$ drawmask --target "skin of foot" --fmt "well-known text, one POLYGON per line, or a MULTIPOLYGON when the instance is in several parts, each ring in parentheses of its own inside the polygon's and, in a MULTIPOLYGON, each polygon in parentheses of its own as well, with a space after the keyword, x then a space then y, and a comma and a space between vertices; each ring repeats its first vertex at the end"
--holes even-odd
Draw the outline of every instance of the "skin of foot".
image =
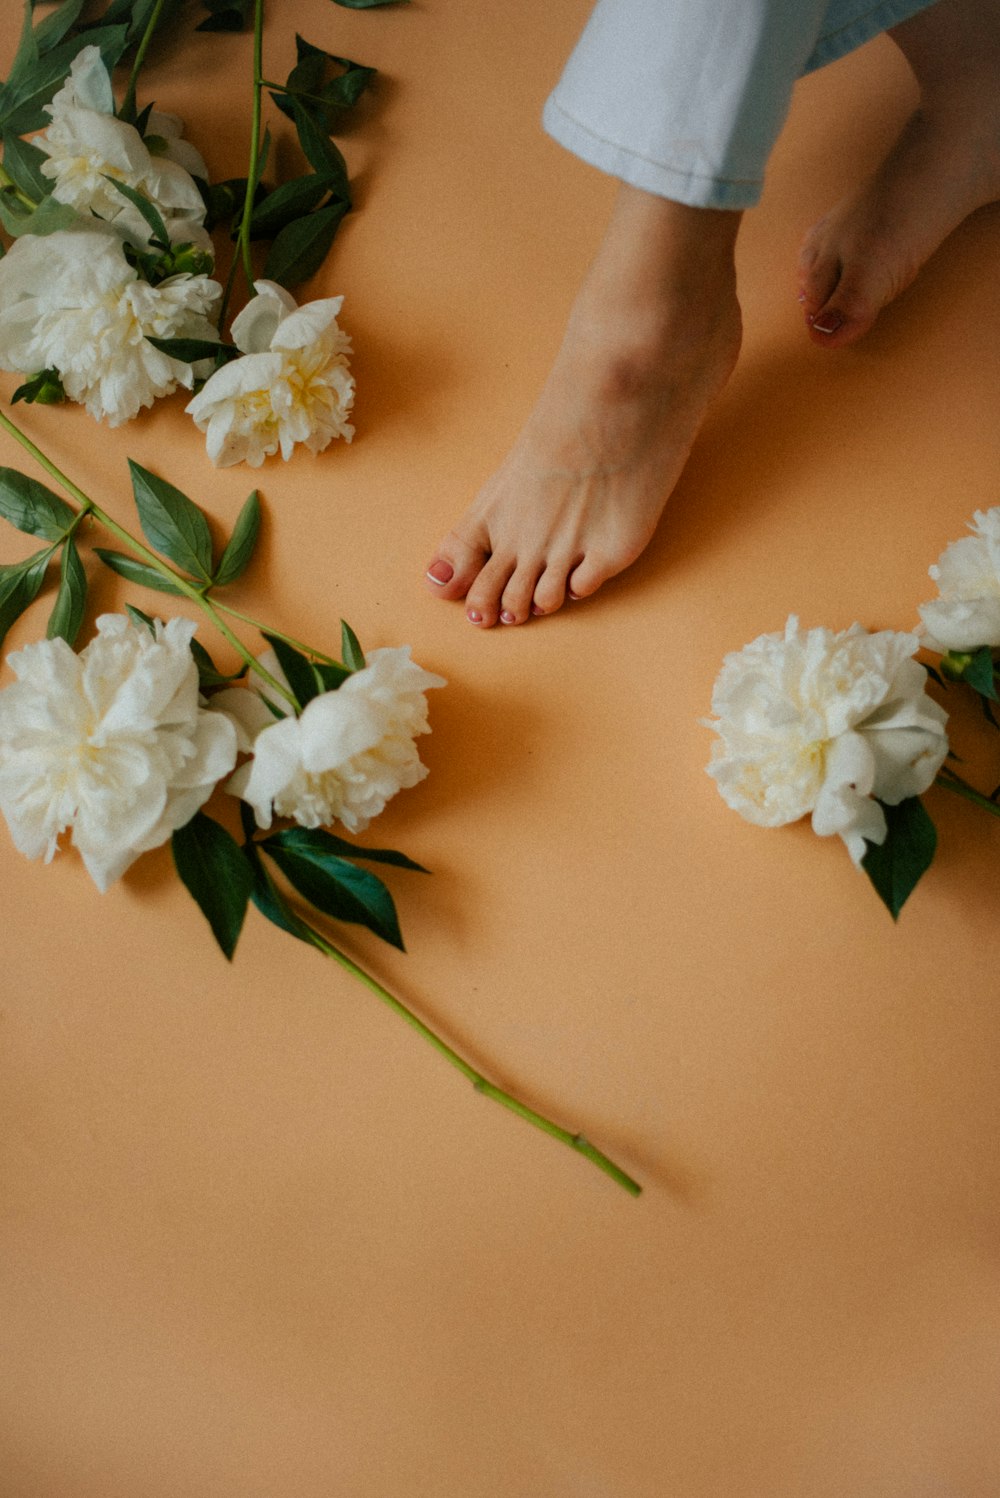
POLYGON ((973 211, 1000 198, 1000 9, 993 0, 941 0, 888 33, 909 61, 920 88, 921 102, 886 159, 865 183, 816 224, 805 237, 800 260, 800 294, 808 332, 814 343, 831 349, 852 343, 869 330, 881 310, 907 287, 944 239, 973 211))
POLYGON ((711 401, 729 378, 739 352, 740 324, 733 259, 739 213, 689 208, 623 185, 604 240, 572 310, 565 338, 540 396, 510 454, 439 547, 427 570, 428 587, 446 600, 464 599, 467 618, 476 626, 515 625, 559 609, 568 598, 586 598, 637 558, 649 541, 711 401))

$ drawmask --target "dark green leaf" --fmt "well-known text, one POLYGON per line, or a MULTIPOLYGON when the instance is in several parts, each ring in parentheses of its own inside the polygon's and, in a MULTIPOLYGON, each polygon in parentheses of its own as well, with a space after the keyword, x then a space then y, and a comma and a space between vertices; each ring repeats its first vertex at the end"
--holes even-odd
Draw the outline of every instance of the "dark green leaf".
POLYGON ((320 677, 323 691, 335 691, 353 674, 350 669, 338 663, 326 662, 313 662, 314 668, 320 677))
POLYGON ((30 605, 39 593, 53 548, 46 548, 21 563, 0 567, 0 643, 2 643, 11 626, 30 605))
POLYGON ((391 4, 401 4, 408 3, 408 0, 334 0, 334 3, 338 4, 345 8, 358 9, 376 8, 391 4))
POLYGON ((293 120, 295 97, 321 121, 328 132, 336 129, 347 110, 351 109, 376 75, 376 70, 320 49, 297 35, 296 42, 298 60, 286 79, 284 93, 272 93, 273 101, 293 120), (343 70, 331 78, 326 77, 330 64, 343 70))
POLYGON ((185 596, 183 589, 174 585, 151 567, 127 555, 103 548, 95 547, 94 552, 107 567, 129 581, 149 589, 174 596, 185 596))
POLYGON ((19 530, 52 541, 60 541, 76 518, 76 512, 60 498, 39 482, 13 469, 0 468, 0 515, 19 530))
POLYGON ((17 85, 22 78, 31 72, 37 63, 39 56, 37 40, 33 23, 33 10, 34 0, 23 0, 23 13, 18 45, 3 92, 4 96, 17 85))
POLYGON ((201 582, 210 582, 212 575, 212 541, 206 517, 196 504, 174 486, 154 475, 133 460, 129 460, 134 496, 143 532, 153 547, 201 582))
POLYGON ((130 603, 126 603, 125 608, 128 615, 135 624, 146 627, 151 634, 155 634, 155 622, 153 618, 140 609, 130 603))
POLYGON ((87 577, 74 540, 71 535, 64 543, 61 561, 60 584, 47 629, 47 638, 62 638, 72 647, 75 643, 83 621, 87 596, 87 577))
POLYGON ((303 655, 279 637, 264 633, 264 637, 273 648, 290 687, 301 708, 324 690, 312 663, 303 655))
POLYGON ((340 224, 350 205, 345 202, 337 202, 293 222, 282 229, 271 245, 264 268, 264 277, 289 288, 311 277, 323 264, 340 224))
POLYGON ((935 827, 918 797, 904 799, 896 807, 882 804, 888 830, 883 845, 869 844, 861 865, 895 921, 906 900, 930 865, 936 848, 937 837, 935 827))
POLYGON ((272 238, 289 223, 311 212, 327 196, 328 188, 324 179, 314 174, 307 174, 282 183, 260 200, 252 215, 250 229, 251 239, 272 238))
POLYGON ((42 174, 41 166, 48 158, 39 148, 11 133, 6 133, 3 138, 3 166, 19 190, 37 203, 50 194, 54 183, 42 174))
POLYGON ((248 179, 242 178, 227 179, 217 183, 208 183, 196 177, 195 181, 206 207, 205 228, 210 231, 220 224, 228 224, 233 217, 243 209, 248 179))
POLYGON ((322 121, 318 120, 310 108, 297 99, 293 99, 293 116, 300 145, 309 163, 335 196, 349 204, 350 193, 346 161, 338 148, 330 138, 322 121))
POLYGON ((218 31, 237 32, 242 30, 249 24, 254 0, 202 0, 203 5, 211 14, 194 29, 201 31, 218 31))
POLYGON ((51 196, 43 198, 36 209, 28 209, 9 191, 0 191, 0 221, 7 233, 16 238, 27 234, 43 236, 69 228, 80 221, 80 215, 70 205, 59 202, 51 196))
POLYGON ((215 573, 214 581, 217 586, 227 585, 241 576, 251 560, 259 534, 261 514, 258 494, 255 489, 248 497, 240 511, 232 534, 227 544, 215 573))
POLYGON ((155 204, 142 193, 129 185, 110 176, 106 176, 106 180, 135 207, 151 230, 151 242, 159 248, 166 250, 170 247, 169 233, 155 204))
POLYGON ((44 19, 40 23, 35 30, 35 38, 39 53, 43 55, 64 39, 78 19, 86 0, 62 0, 61 4, 44 19))
POLYGON ((943 689, 947 690, 947 683, 939 672, 934 668, 925 664, 924 668, 930 679, 934 681, 937 685, 943 689))
POLYGON ((253 871, 255 883, 250 898, 262 915, 282 930, 311 945, 310 934, 311 928, 292 911, 288 903, 273 882, 257 851, 257 846, 253 840, 255 829, 253 813, 245 802, 240 802, 240 811, 245 840, 244 851, 253 871))
POLYGON ((428 873, 427 869, 396 850, 361 847, 331 833, 323 831, 324 845, 330 853, 352 860, 381 863, 417 872, 428 873))
POLYGON ((40 371, 15 389, 11 396, 11 405, 15 404, 22 400, 27 404, 39 403, 43 405, 58 404, 66 399, 65 392, 58 371, 54 369, 46 369, 40 371))
POLYGON ((258 847, 267 853, 299 894, 318 910, 336 919, 365 926, 391 945, 404 950, 394 903, 387 887, 371 872, 360 868, 333 853, 326 841, 328 835, 323 830, 295 827, 283 830, 260 841, 258 847))
MULTIPOLYGON (((80 48, 79 38, 72 38, 61 43, 35 62, 16 82, 9 80, 0 107, 0 130, 19 135, 44 128, 50 123, 44 109, 64 82, 72 62, 80 48)), ((108 71, 112 71, 126 46, 126 26, 106 26, 90 30, 87 35, 88 43, 99 46, 108 71)))
POLYGON ((983 646, 975 652, 964 674, 964 680, 983 697, 996 701, 997 695, 994 678, 994 666, 992 652, 989 647, 983 646))
POLYGON ((365 657, 357 637, 347 622, 341 619, 341 643, 342 657, 347 666, 353 671, 364 669, 366 665, 365 657))
POLYGON ((239 356, 239 351, 235 345, 215 342, 208 340, 179 338, 163 339, 147 336, 147 341, 164 354, 183 363, 193 364, 205 359, 212 359, 219 365, 239 356))
POLYGON ((243 676, 248 668, 244 664, 234 673, 227 675, 218 670, 208 651, 196 638, 192 638, 190 646, 191 652, 198 669, 199 683, 202 688, 225 686, 243 676))
POLYGON ((174 832, 171 841, 173 857, 179 876, 205 916, 220 947, 227 958, 231 960, 241 931, 254 881, 254 871, 242 848, 221 825, 200 811, 188 824, 174 832))

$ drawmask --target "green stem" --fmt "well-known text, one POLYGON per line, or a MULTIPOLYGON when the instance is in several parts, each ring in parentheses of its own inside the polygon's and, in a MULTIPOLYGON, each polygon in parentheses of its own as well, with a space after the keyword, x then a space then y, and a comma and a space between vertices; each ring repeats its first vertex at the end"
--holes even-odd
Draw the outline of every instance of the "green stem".
MULTIPOLYGON (((261 113, 263 78, 263 16, 264 0, 254 0, 253 84, 250 157, 244 202, 234 255, 234 265, 242 264, 249 291, 252 295, 254 279, 250 242, 250 227, 256 191, 260 178, 261 154, 261 113)), ((231 271, 225 289, 219 323, 220 329, 224 326, 234 279, 231 271)))
POLYGON ((8 196, 12 196, 25 207, 33 211, 38 205, 36 201, 19 189, 13 179, 0 163, 0 186, 8 196))
POLYGON ((343 662, 320 651, 279 630, 263 624, 252 617, 231 605, 216 599, 213 600, 215 608, 249 625, 261 633, 274 636, 301 653, 327 664, 338 666, 342 666, 343 662))
POLYGON ((293 694, 255 659, 252 653, 220 617, 214 602, 209 600, 200 588, 168 565, 153 551, 120 525, 77 486, 0 410, 0 424, 66 492, 79 502, 81 510, 74 520, 72 529, 76 528, 85 516, 91 515, 114 536, 200 609, 251 670, 295 709, 299 706, 293 694))
POLYGON ((633 1196, 638 1196, 643 1188, 637 1182, 579 1133, 573 1133, 559 1126, 489 1081, 458 1054, 404 1004, 338 948, 309 927, 310 942, 322 953, 333 960, 364 985, 412 1028, 473 1085, 476 1091, 488 1097, 563 1144, 585 1157, 633 1196))
POLYGON ((136 112, 136 91, 138 79, 145 57, 163 10, 164 0, 157 0, 148 20, 134 58, 120 114, 125 120, 134 120, 136 112))
POLYGON ((935 783, 941 787, 947 789, 979 806, 993 816, 1000 817, 1000 805, 976 790, 954 771, 944 766, 939 772, 935 783))

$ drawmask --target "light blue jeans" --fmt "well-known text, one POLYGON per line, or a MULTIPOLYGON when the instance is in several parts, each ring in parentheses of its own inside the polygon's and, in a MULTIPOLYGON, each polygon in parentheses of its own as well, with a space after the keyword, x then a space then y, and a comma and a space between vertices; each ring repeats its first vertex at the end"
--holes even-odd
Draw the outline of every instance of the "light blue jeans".
POLYGON ((793 85, 798 77, 832 61, 925 8, 934 0, 600 0, 544 109, 544 127, 557 141, 591 164, 632 185, 691 206, 734 209, 751 207, 760 198, 766 163, 789 108, 793 85))

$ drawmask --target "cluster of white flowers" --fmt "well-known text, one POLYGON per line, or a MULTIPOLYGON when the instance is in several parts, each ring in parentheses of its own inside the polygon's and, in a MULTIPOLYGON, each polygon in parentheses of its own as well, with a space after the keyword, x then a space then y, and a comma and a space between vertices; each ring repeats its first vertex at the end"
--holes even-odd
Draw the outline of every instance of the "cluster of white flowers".
POLYGON ((219 467, 244 461, 255 467, 279 449, 287 461, 297 443, 315 453, 324 450, 335 437, 352 438, 354 429, 347 419, 353 402, 355 385, 346 360, 352 344, 337 322, 343 298, 321 299, 298 307, 293 297, 279 285, 265 280, 255 282, 255 295, 232 324, 232 339, 243 355, 215 372, 186 408, 198 427, 207 434, 208 457, 219 467))
POLYGON ((969 528, 973 534, 949 544, 929 574, 938 583, 939 599, 919 606, 928 646, 943 651, 973 651, 983 646, 1000 647, 1000 506, 985 512, 977 511, 969 528))
POLYGON ((155 634, 122 616, 106 615, 97 620, 98 634, 78 656, 61 638, 34 643, 8 657, 18 680, 0 692, 0 806, 18 850, 30 857, 53 858, 60 836, 68 830, 97 886, 103 891, 143 852, 158 846, 195 814, 236 761, 238 739, 232 722, 200 705, 197 670, 189 647, 195 626, 179 617, 155 626, 155 634))
POLYGON ((23 235, 0 262, 0 366, 29 375, 48 368, 57 369, 68 397, 85 405, 90 414, 114 427, 133 418, 142 409, 180 386, 190 389, 200 368, 158 351, 147 337, 218 340, 212 317, 220 295, 219 284, 203 275, 178 274, 151 286, 126 259, 118 236, 95 222, 92 228, 84 224, 43 237, 23 235))
MULTIPOLYGON (((428 730, 425 690, 446 683, 411 661, 409 647, 377 650, 339 688, 316 697, 301 714, 276 720, 259 693, 244 686, 223 690, 207 705, 199 695, 197 670, 190 649, 195 624, 177 617, 150 630, 116 614, 99 618, 97 636, 77 655, 59 638, 30 645, 8 657, 18 680, 0 692, 0 807, 20 852, 49 860, 67 831, 99 889, 104 890, 143 852, 161 845, 199 810, 220 781, 252 806, 259 826, 269 827, 274 814, 313 828, 338 820, 351 832, 362 831, 398 790, 416 785, 426 774, 413 740, 428 730), (232 775, 239 751, 253 756, 232 775)), ((276 680, 285 681, 276 659, 269 652, 262 660, 276 680)))
MULTIPOLYGON (((229 716, 237 726, 241 749, 254 755, 230 780, 227 788, 253 807, 259 827, 270 827, 273 815, 290 818, 310 829, 338 820, 351 832, 363 831, 399 790, 414 786, 427 775, 413 740, 429 730, 425 691, 447 684, 412 661, 409 647, 378 649, 338 689, 316 696, 297 717, 287 713, 287 704, 275 695, 267 699, 287 714, 278 722, 258 692, 234 687, 214 696, 211 707, 229 716)), ((277 680, 287 685, 274 652, 266 652, 260 661, 277 680)))
POLYGON ((74 57, 67 80, 47 108, 52 123, 33 142, 47 157, 40 171, 53 182, 53 197, 83 214, 94 215, 145 242, 150 231, 136 208, 113 185, 118 181, 142 194, 159 212, 173 242, 193 243, 211 253, 211 242, 204 230, 205 206, 193 177, 207 178, 207 167, 194 146, 182 139, 182 124, 176 116, 151 111, 147 119, 145 139, 133 125, 115 117, 111 80, 98 48, 88 45, 74 57))
POLYGON ((891 806, 927 791, 947 755, 946 712, 926 694, 927 672, 912 658, 921 641, 913 634, 883 631, 871 635, 856 625, 837 634, 821 627, 804 632, 792 616, 783 634, 766 634, 726 658, 714 689, 712 704, 717 719, 708 723, 718 735, 709 770, 727 804, 748 820, 762 826, 784 825, 811 813, 813 829, 820 835, 840 834, 856 864, 864 857, 867 843, 882 844, 888 832, 881 802, 891 806))

